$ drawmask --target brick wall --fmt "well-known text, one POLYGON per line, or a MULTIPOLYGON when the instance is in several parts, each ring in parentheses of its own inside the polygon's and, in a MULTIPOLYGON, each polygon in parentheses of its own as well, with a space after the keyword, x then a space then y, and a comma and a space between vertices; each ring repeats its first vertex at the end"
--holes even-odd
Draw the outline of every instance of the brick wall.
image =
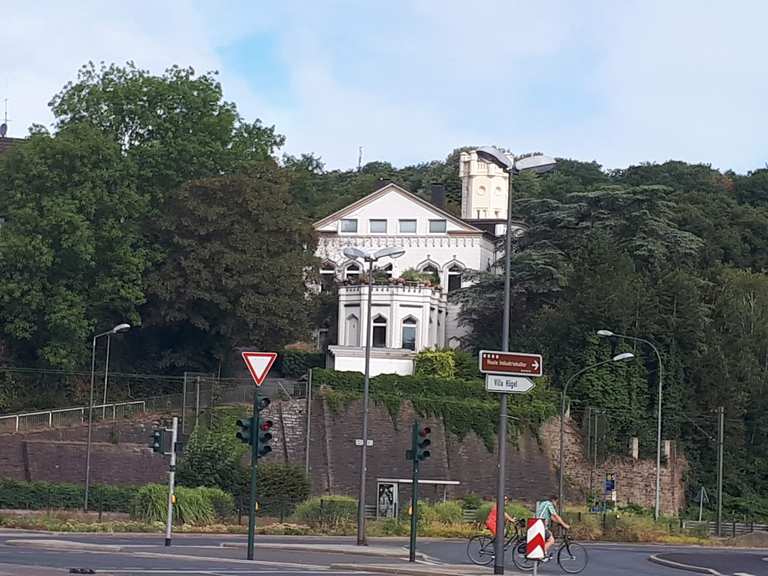
MULTIPOLYGON (((355 440, 361 436, 362 402, 353 402, 339 413, 334 413, 322 398, 315 398, 311 406, 310 469, 314 494, 357 494, 360 447, 355 446, 355 440)), ((84 474, 86 426, 75 427, 21 434, 5 434, 0 441, 0 476, 21 479, 82 483, 84 474)), ((154 419, 148 416, 144 419, 96 425, 93 433, 92 476, 94 483, 137 484, 166 480, 167 460, 152 453, 148 446, 154 419)), ((495 494, 497 455, 487 450, 482 441, 472 433, 460 439, 446 433, 441 421, 428 420, 423 422, 432 428, 433 455, 422 467, 422 479, 459 481, 461 485, 447 489, 448 497, 471 493, 490 498, 495 494)), ((591 474, 595 485, 603 479, 605 472, 616 473, 619 500, 652 507, 655 487, 655 462, 615 456, 594 470, 584 458, 581 434, 569 420, 566 430, 566 472, 571 496, 581 498, 588 492, 591 474)), ((512 498, 532 502, 556 491, 559 426, 559 419, 553 419, 544 425, 537 436, 527 432, 508 444, 507 471, 507 490, 512 498)), ((403 403, 395 425, 386 409, 372 405, 369 418, 369 435, 375 445, 368 450, 368 501, 373 503, 377 478, 410 479, 410 463, 404 458, 410 443, 410 426, 416 416, 408 403, 403 403)), ((266 414, 275 421, 272 462, 284 461, 304 467, 306 454, 306 401, 274 401, 266 414)), ((677 511, 684 503, 683 476, 686 466, 684 458, 676 455, 662 470, 662 506, 665 511, 677 511)), ((442 489, 425 489, 427 497, 442 496, 442 489)))

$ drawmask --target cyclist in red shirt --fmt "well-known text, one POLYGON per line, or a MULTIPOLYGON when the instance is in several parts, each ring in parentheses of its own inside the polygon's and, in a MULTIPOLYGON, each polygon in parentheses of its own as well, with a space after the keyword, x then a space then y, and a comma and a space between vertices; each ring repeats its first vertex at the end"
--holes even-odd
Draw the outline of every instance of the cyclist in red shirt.
MULTIPOLYGON (((497 507, 494 503, 486 519, 485 524, 486 528, 490 531, 495 538, 496 534, 497 514, 497 507)), ((513 523, 514 519, 505 511, 505 519, 507 523, 513 523)), ((510 499, 506 496, 504 497, 505 508, 509 500, 510 499)))

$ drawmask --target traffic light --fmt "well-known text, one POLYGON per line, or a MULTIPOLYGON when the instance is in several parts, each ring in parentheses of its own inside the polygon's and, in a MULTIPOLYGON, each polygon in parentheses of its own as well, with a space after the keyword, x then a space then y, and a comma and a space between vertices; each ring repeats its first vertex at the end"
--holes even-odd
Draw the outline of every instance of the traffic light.
POLYGON ((272 420, 262 417, 260 413, 271 405, 270 398, 262 398, 257 405, 257 416, 256 420, 257 424, 257 442, 255 454, 257 459, 266 456, 273 451, 270 443, 273 438, 271 431, 274 424, 272 420))
POLYGON ((431 455, 429 448, 431 441, 429 437, 431 433, 431 428, 426 426, 418 430, 418 435, 416 447, 416 457, 418 461, 423 461, 430 457, 431 455))
POLYGON ((163 450, 163 437, 164 429, 154 429, 152 436, 152 441, 149 446, 154 453, 161 453, 163 450))
POLYGON ((241 419, 238 419, 236 423, 240 430, 236 433, 236 437, 242 442, 246 444, 252 444, 253 438, 253 418, 245 418, 241 419))

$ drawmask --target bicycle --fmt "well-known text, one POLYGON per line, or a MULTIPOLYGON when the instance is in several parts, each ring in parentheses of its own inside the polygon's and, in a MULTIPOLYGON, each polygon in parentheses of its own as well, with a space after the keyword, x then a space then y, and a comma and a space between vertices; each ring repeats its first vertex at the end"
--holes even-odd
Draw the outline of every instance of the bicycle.
MULTIPOLYGON (((562 530, 562 542, 559 546, 556 553, 550 554, 550 557, 556 557, 557 563, 564 572, 571 574, 577 574, 581 572, 586 568, 589 559, 587 550, 584 546, 573 540, 569 535, 567 530, 562 530)), ((533 571, 534 563, 539 561, 526 558, 527 543, 524 538, 521 543, 517 544, 513 552, 512 558, 513 562, 518 569, 525 571, 533 571)))
MULTIPOLYGON (((478 565, 485 566, 493 562, 495 555, 495 538, 485 533, 475 535, 470 538, 467 545, 467 555, 471 562, 478 565)), ((509 524, 506 531, 504 546, 505 553, 509 548, 516 549, 521 541, 524 545, 526 540, 525 531, 525 527, 526 521, 522 519, 509 524)))

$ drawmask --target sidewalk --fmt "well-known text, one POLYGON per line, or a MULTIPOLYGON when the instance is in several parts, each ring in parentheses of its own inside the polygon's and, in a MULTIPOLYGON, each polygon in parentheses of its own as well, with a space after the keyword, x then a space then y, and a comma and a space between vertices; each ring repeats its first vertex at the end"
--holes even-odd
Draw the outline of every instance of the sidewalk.
MULTIPOLYGON (((447 564, 443 565, 416 563, 414 564, 333 564, 328 568, 332 570, 365 572, 407 576, 490 576, 493 572, 493 566, 485 567, 466 565, 447 564)), ((526 574, 506 566, 505 574, 517 576, 526 574)))

